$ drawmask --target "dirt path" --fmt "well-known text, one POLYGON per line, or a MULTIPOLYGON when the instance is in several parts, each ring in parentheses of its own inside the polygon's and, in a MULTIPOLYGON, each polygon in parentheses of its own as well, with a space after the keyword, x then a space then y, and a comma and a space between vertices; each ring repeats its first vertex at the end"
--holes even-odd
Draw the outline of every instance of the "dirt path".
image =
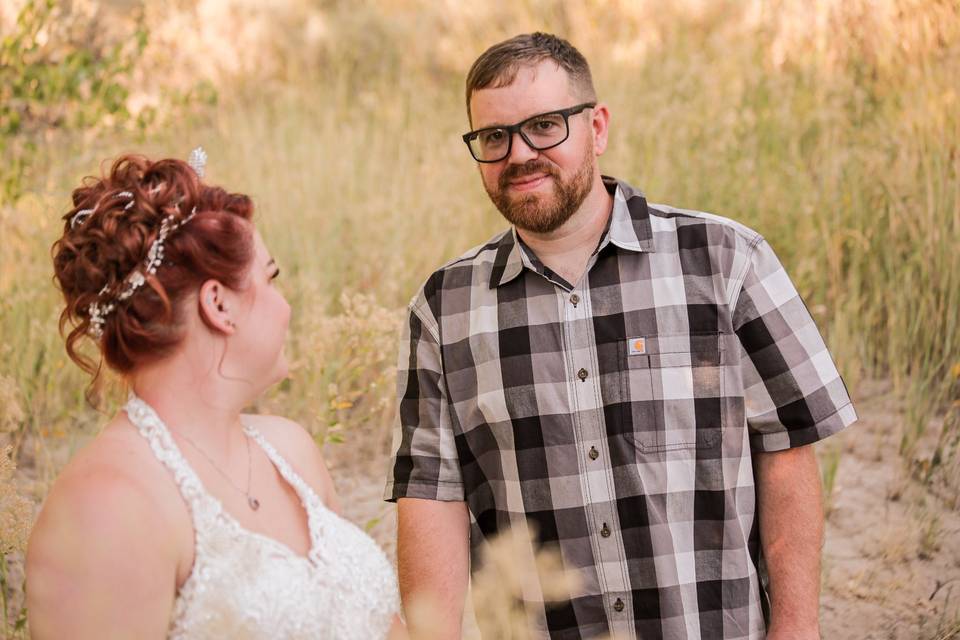
POLYGON ((900 426, 895 404, 883 386, 877 386, 857 406, 862 420, 834 438, 842 451, 833 492, 833 507, 827 520, 822 605, 823 638, 830 640, 911 640, 940 638, 947 628, 954 628, 960 638, 960 516, 956 507, 959 482, 954 482, 953 494, 939 498, 918 481, 907 478, 898 452, 900 426))
MULTIPOLYGON (((907 478, 898 451, 900 432, 898 409, 883 385, 869 385, 856 404, 861 421, 817 446, 822 466, 839 454, 834 488, 831 495, 823 562, 823 592, 821 604, 822 636, 825 640, 938 640, 949 637, 944 630, 960 624, 960 514, 956 508, 956 495, 946 497, 955 503, 950 506, 918 482, 907 478)), ((393 506, 381 501, 386 458, 337 464, 337 444, 327 449, 346 515, 369 531, 391 557, 395 558, 395 514, 393 506)))

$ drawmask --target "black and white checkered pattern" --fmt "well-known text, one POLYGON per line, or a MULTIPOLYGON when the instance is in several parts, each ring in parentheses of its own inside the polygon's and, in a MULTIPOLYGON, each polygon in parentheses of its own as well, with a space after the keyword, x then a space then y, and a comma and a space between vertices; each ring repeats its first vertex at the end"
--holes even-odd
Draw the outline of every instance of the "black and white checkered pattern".
POLYGON ((544 637, 581 638, 609 633, 619 638, 722 639, 762 638, 765 633, 758 569, 760 550, 751 453, 806 445, 836 432, 857 419, 847 391, 814 322, 772 249, 760 235, 733 221, 708 214, 652 204, 627 184, 604 178, 615 199, 611 222, 580 283, 573 287, 540 263, 511 230, 436 271, 411 303, 408 331, 402 342, 398 386, 400 402, 393 459, 385 498, 410 497, 467 502, 471 520, 471 551, 476 563, 484 540, 507 527, 533 522, 540 541, 560 549, 564 564, 581 577, 581 588, 571 599, 545 607, 542 585, 527 587, 522 599, 538 615, 544 637))

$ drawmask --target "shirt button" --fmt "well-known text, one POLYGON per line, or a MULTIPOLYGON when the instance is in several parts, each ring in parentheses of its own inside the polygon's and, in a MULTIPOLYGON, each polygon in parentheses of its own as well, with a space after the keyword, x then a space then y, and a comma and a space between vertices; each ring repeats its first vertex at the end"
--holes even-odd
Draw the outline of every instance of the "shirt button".
POLYGON ((617 599, 614 604, 613 607, 616 612, 622 612, 625 606, 623 602, 620 598, 617 598, 617 599))
POLYGON ((575 293, 571 295, 569 299, 571 303, 575 306, 579 303, 580 299, 581 298, 575 293))
POLYGON ((588 376, 588 372, 585 368, 581 368, 577 373, 578 378, 582 381, 585 381, 588 376))
POLYGON ((596 448, 592 446, 588 453, 588 455, 591 460, 595 460, 599 457, 599 453, 597 449, 596 448))
POLYGON ((605 538, 609 537, 611 534, 611 532, 607 524, 607 523, 604 522, 602 528, 600 532, 601 536, 605 538))

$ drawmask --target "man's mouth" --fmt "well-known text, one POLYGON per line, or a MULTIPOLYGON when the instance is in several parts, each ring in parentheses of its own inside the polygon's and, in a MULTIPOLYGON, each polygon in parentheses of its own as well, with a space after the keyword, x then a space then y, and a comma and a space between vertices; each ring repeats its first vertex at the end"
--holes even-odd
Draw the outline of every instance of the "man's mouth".
POLYGON ((524 176, 508 182, 510 188, 517 191, 528 191, 537 188, 551 176, 545 173, 539 173, 537 174, 524 176))

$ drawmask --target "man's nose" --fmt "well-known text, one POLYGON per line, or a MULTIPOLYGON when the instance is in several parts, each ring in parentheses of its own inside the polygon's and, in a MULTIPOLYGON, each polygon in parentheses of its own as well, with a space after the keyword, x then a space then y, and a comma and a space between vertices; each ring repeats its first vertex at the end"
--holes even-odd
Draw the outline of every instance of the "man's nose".
POLYGON ((530 147, 519 131, 513 134, 513 138, 511 144, 511 149, 508 158, 509 163, 514 164, 522 164, 539 156, 539 151, 530 147))

